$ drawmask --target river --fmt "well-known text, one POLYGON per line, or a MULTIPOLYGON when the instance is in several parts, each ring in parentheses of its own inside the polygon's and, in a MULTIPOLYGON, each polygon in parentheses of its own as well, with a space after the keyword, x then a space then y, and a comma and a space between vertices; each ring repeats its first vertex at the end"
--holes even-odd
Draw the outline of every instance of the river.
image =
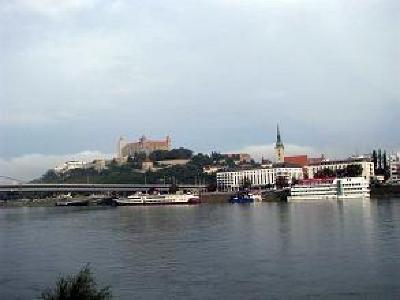
POLYGON ((0 299, 32 299, 40 295, 41 290, 52 285, 60 274, 76 273, 86 262, 90 264, 100 285, 111 285, 113 294, 117 299, 289 299, 359 299, 400 298, 400 200, 389 199, 384 200, 359 200, 340 202, 285 203, 263 203, 251 205, 205 204, 194 206, 146 207, 120 207, 116 208, 86 207, 8 208, 0 209, 0 299))

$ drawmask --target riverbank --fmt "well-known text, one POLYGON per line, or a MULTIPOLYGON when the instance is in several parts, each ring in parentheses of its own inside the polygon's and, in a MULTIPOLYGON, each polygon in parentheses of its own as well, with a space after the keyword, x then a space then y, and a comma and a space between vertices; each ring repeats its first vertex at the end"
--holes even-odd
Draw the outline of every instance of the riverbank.
MULTIPOLYGON (((80 197, 76 197, 69 199, 50 198, 38 199, 22 199, 4 200, 0 200, 0 208, 5 207, 50 207, 55 206, 57 202, 70 201, 89 201, 89 205, 93 206, 97 205, 95 199, 85 196, 80 197)), ((376 199, 376 200, 389 198, 398 199, 400 198, 400 186, 375 186, 371 188, 371 199, 376 199)), ((200 194, 201 203, 215 204, 228 203, 231 196, 236 193, 230 192, 208 192, 200 194)), ((263 202, 285 202, 288 195, 288 190, 283 190, 281 191, 270 191, 263 193, 263 202)))
MULTIPOLYGON (((48 207, 55 206, 57 202, 70 201, 89 201, 89 205, 93 206, 97 205, 95 199, 88 197, 83 196, 81 197, 76 197, 69 199, 50 198, 40 199, 22 199, 4 200, 0 200, 0 208, 3 207, 48 207)), ((236 193, 232 192, 208 192, 206 193, 201 193, 200 196, 201 203, 214 204, 228 203, 230 198, 236 193)), ((285 195, 280 192, 272 191, 263 195, 263 201, 268 202, 278 202, 285 201, 285 195)))
POLYGON ((89 201, 89 205, 95 205, 95 203, 91 203, 90 200, 94 200, 87 197, 76 197, 78 198, 64 199, 55 198, 33 199, 22 199, 4 200, 0 200, 0 208, 3 207, 51 207, 56 206, 57 201, 58 202, 75 201, 89 201))

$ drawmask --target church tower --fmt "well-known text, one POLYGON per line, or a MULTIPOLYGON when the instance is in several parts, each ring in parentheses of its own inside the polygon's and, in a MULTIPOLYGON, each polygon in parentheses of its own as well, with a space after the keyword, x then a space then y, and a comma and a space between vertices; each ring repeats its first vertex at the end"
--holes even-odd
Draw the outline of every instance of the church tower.
POLYGON ((279 123, 277 126, 277 139, 275 148, 276 158, 277 163, 283 163, 284 161, 284 146, 281 140, 280 130, 279 127, 279 123))

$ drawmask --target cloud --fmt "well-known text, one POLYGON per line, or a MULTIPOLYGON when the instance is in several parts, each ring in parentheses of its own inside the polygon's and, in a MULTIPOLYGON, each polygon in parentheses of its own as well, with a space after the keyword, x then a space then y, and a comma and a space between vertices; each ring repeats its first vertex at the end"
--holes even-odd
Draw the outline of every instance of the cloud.
MULTIPOLYGON (((247 153, 251 155, 255 160, 261 160, 262 157, 273 160, 275 157, 275 149, 274 151, 275 144, 268 144, 264 145, 253 145, 247 146, 237 150, 227 151, 227 153, 247 153)), ((285 155, 297 155, 304 154, 312 156, 317 155, 322 154, 314 148, 310 146, 305 146, 290 144, 285 144, 285 155)))
POLYGON ((261 0, 147 1, 101 0, 0 0, 0 103, 0 157, 15 157, 23 153, 60 152, 77 152, 81 149, 99 149, 106 153, 110 140, 124 132, 153 135, 171 131, 175 140, 196 149, 237 149, 247 145, 260 145, 273 141, 275 124, 279 120, 286 129, 285 140, 297 145, 312 145, 317 148, 340 148, 344 151, 369 151, 373 147, 396 148, 400 143, 399 136, 392 134, 400 115, 399 79, 398 0, 380 1, 261 0), (37 143, 51 138, 53 143, 37 143), (60 117, 59 111, 68 115, 60 117))
POLYGON ((7 4, 4 9, 11 11, 26 11, 49 17, 58 17, 63 14, 70 13, 75 13, 87 9, 94 7, 97 1, 95 0, 17 0, 7 4))
POLYGON ((0 158, 0 168, 1 172, 0 176, 7 176, 19 180, 28 181, 39 177, 49 169, 53 168, 67 161, 72 160, 92 161, 95 159, 109 159, 114 155, 102 153, 99 151, 86 150, 78 153, 66 154, 51 154, 47 155, 43 154, 28 154, 8 159, 0 158))
POLYGON ((25 126, 39 126, 54 125, 58 123, 63 122, 79 119, 79 114, 73 114, 66 112, 54 112, 51 114, 47 113, 33 112, 20 112, 10 112, 4 113, 4 112, 0 114, 0 125, 25 126))

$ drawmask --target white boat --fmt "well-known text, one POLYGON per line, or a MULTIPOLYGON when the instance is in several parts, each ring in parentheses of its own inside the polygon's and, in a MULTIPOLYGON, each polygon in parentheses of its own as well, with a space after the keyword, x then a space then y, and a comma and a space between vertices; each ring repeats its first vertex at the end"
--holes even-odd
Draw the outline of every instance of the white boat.
POLYGON ((158 194, 154 195, 140 194, 136 194, 124 198, 114 199, 114 205, 119 206, 123 206, 146 205, 169 205, 190 204, 196 204, 200 203, 199 196, 191 194, 158 194))
POLYGON ((337 178, 315 179, 304 180, 290 188, 290 194, 287 199, 290 202, 300 200, 342 200, 346 199, 369 198, 370 194, 369 182, 362 177, 347 177, 345 178, 337 178))

